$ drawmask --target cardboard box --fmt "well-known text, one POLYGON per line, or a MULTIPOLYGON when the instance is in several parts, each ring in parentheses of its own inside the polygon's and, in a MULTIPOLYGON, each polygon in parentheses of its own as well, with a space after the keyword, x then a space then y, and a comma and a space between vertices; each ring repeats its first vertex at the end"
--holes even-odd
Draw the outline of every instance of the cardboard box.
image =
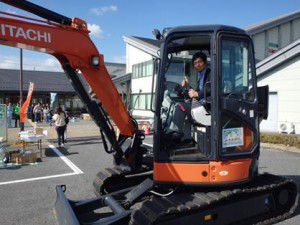
POLYGON ((42 135, 43 133, 43 128, 39 127, 35 127, 34 130, 34 134, 38 135, 42 135))
POLYGON ((29 151, 27 151, 23 153, 14 153, 10 154, 10 162, 13 163, 32 163, 36 162, 37 158, 37 153, 35 152, 29 151))
POLYGON ((82 113, 83 119, 84 120, 91 120, 91 118, 90 114, 86 113, 84 113, 83 115, 82 113))
POLYGON ((22 157, 20 153, 12 153, 11 152, 9 161, 12 163, 22 163, 22 157))
POLYGON ((22 163, 35 163, 37 159, 37 153, 35 152, 30 151, 26 151, 25 154, 22 154, 22 163))

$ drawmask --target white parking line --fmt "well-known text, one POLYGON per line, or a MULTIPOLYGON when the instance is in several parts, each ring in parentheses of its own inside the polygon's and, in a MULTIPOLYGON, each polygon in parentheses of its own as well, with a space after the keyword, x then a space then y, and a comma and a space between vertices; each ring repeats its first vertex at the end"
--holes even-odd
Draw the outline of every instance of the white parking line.
POLYGON ((77 173, 73 172, 74 173, 69 173, 54 175, 47 176, 41 177, 31 178, 18 180, 3 182, 0 183, 0 185, 12 184, 17 183, 28 182, 30 181, 43 180, 52 178, 61 177, 75 175, 77 175, 77 173))
POLYGON ((153 144, 145 143, 142 144, 148 146, 150 147, 153 147, 153 144))
POLYGON ((74 173, 78 174, 82 174, 84 172, 82 171, 72 162, 59 151, 55 146, 50 144, 51 145, 47 145, 65 162, 74 172, 74 173))
POLYGON ((71 173, 60 174, 47 176, 41 177, 32 178, 24 179, 17 180, 4 182, 0 182, 0 186, 2 185, 18 183, 27 182, 32 181, 49 179, 54 178, 68 176, 74 175, 83 174, 83 171, 81 170, 72 162, 59 151, 54 145, 48 144, 48 145, 60 158, 61 159, 74 171, 71 173))

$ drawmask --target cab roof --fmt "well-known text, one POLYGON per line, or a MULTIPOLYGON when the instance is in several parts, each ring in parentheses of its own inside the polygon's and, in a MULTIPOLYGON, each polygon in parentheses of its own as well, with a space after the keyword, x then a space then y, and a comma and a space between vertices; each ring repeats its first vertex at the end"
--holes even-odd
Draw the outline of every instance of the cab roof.
POLYGON ((224 25, 216 24, 212 25, 197 25, 185 26, 181 26, 175 27, 165 28, 163 32, 163 36, 165 37, 171 34, 171 33, 192 32, 200 32, 215 33, 221 31, 225 31, 242 34, 246 34, 246 32, 242 29, 236 27, 224 25))

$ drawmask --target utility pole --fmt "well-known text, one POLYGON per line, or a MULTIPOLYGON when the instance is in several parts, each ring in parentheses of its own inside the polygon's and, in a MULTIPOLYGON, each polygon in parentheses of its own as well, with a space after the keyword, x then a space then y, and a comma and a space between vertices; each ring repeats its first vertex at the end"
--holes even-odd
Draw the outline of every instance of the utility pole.
MULTIPOLYGON (((23 51, 21 47, 20 49, 20 108, 22 107, 23 99, 23 51)), ((24 131, 24 123, 21 122, 21 117, 19 112, 19 117, 20 131, 24 131)))

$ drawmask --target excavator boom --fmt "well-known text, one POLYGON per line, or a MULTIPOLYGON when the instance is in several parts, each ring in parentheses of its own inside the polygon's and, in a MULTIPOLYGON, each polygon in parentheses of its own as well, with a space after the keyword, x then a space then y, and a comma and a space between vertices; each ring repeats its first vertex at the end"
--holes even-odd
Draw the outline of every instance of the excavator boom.
MULTIPOLYGON (((59 60, 64 70, 68 65, 75 70, 80 70, 88 83, 97 96, 106 112, 108 113, 119 129, 121 134, 127 136, 132 136, 134 132, 134 125, 122 100, 105 67, 103 55, 100 54, 90 38, 88 28, 86 23, 78 18, 70 19, 38 6, 26 1, 7 1, 3 0, 2 2, 27 10, 27 7, 33 12, 55 22, 45 22, 44 24, 17 19, 14 19, 3 16, 0 17, 0 44, 20 48, 51 54, 59 60)), ((98 120, 95 115, 93 119, 98 120)))

